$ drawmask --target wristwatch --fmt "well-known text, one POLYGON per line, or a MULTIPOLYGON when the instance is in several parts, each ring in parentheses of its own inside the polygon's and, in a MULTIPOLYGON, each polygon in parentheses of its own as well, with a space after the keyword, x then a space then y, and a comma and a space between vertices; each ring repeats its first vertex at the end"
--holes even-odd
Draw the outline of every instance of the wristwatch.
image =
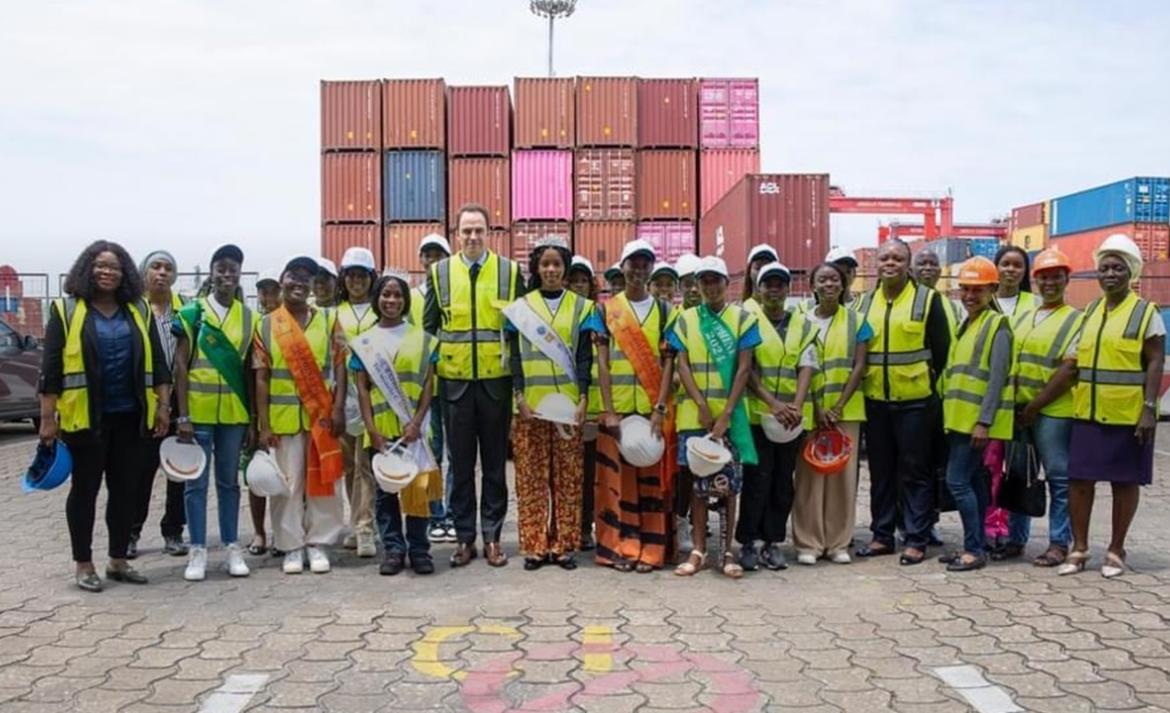
POLYGON ((661 404, 657 404, 653 407, 653 411, 657 412, 657 413, 665 415, 667 410, 665 405, 661 404))
POLYGON ((1152 400, 1144 400, 1143 403, 1143 407, 1148 409, 1155 410, 1157 409, 1157 403, 1152 400))
POLYGON ((191 420, 189 416, 180 416, 175 421, 177 425, 181 425, 190 424, 191 420))

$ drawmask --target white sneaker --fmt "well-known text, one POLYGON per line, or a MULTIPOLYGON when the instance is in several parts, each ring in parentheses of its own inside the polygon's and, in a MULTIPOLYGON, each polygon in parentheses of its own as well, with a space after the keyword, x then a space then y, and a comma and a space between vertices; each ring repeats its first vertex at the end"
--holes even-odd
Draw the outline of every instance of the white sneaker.
POLYGON ((250 574, 250 570, 245 561, 243 555, 243 551, 237 543, 231 543, 227 545, 227 557, 226 568, 230 576, 235 577, 245 577, 250 574))
POLYGON ((188 561, 183 578, 188 581, 201 581, 205 579, 206 572, 207 554, 206 547, 198 546, 191 546, 189 552, 188 561))
POLYGON ((358 545, 357 535, 353 533, 346 535, 343 541, 343 548, 351 550, 356 549, 358 545))
POLYGON ((804 552, 806 553, 799 553, 797 557, 797 561, 799 564, 808 566, 815 565, 817 561, 817 557, 815 554, 804 552))
POLYGON ((319 547, 310 545, 307 548, 310 570, 314 573, 326 573, 330 571, 331 567, 329 559, 326 553, 319 547))
POLYGON ((831 554, 830 558, 833 563, 840 564, 850 564, 852 560, 848 552, 844 550, 838 550, 831 554))
POLYGON ((376 545, 372 533, 363 532, 356 535, 356 553, 359 558, 371 558, 375 556, 377 552, 376 545))
POLYGON ((298 548, 285 554, 282 567, 284 574, 301 574, 304 570, 304 563, 303 561, 304 553, 302 549, 298 548))

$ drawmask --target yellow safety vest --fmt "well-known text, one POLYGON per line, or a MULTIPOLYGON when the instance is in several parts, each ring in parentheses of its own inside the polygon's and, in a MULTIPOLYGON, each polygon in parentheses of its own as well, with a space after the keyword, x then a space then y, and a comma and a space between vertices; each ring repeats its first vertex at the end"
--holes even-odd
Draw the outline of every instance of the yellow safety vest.
MULTIPOLYGON (((193 331, 194 326, 179 317, 189 346, 187 402, 189 419, 196 424, 216 424, 229 425, 248 424, 251 419, 248 407, 232 390, 209 359, 200 351, 197 338, 193 331)), ((209 303, 210 297, 204 297, 200 300, 202 320, 222 331, 239 355, 241 362, 245 360, 255 332, 255 324, 252 311, 239 300, 234 300, 225 317, 224 323, 220 323, 218 315, 209 303)))
MULTIPOLYGON (((61 430, 67 434, 90 429, 89 397, 82 336, 83 328, 88 309, 87 301, 69 297, 53 299, 52 305, 62 322, 65 339, 63 350, 63 392, 58 396, 57 407, 61 430)), ((153 393, 153 352, 149 332, 149 319, 153 318, 146 301, 139 301, 132 305, 126 305, 140 336, 144 348, 143 361, 145 391, 144 402, 147 408, 146 423, 148 427, 153 427, 157 406, 156 399, 153 393)))
MULTIPOLYGON (((975 321, 966 325, 951 346, 948 364, 944 377, 944 396, 943 400, 944 426, 947 431, 971 434, 977 424, 981 405, 988 388, 990 373, 990 360, 993 341, 1000 329, 1010 330, 1008 319, 1000 313, 988 309, 978 316, 975 321)), ((1013 389, 1010 377, 1003 387, 993 421, 989 426, 989 437, 1000 440, 1011 440, 1013 433, 1014 411, 1013 389)))
MULTIPOLYGON (((393 361, 394 369, 401 387, 409 402, 410 409, 412 416, 417 408, 435 347, 434 339, 419 326, 411 324, 403 336, 393 361)), ((389 439, 397 438, 402 435, 403 425, 381 391, 371 380, 370 385, 371 407, 374 423, 380 434, 389 439)), ((365 447, 372 447, 372 440, 367 432, 363 439, 365 447)))
MULTIPOLYGON (((852 372, 857 348, 857 334, 861 324, 861 314, 857 310, 839 306, 829 325, 823 340, 819 339, 819 332, 814 329, 814 334, 818 334, 818 343, 821 368, 813 377, 814 392, 823 410, 836 405, 848 382, 852 372)), ((865 422, 864 396, 860 386, 846 403, 841 416, 845 422, 865 422)))
MULTIPOLYGON (((609 333, 609 361, 612 405, 615 413, 620 416, 635 414, 650 416, 654 405, 641 385, 630 361, 621 349, 614 335, 609 333)), ((666 330, 672 325, 666 303, 656 299, 645 318, 641 323, 641 327, 652 352, 656 358, 661 358, 661 343, 666 330)), ((625 308, 638 317, 624 292, 612 298, 611 301, 623 301, 625 308)), ((599 412, 603 405, 599 402, 598 406, 599 412)))
MULTIPOLYGON (((546 396, 552 393, 563 393, 576 404, 580 396, 575 380, 571 380, 557 365, 535 346, 521 333, 519 338, 525 401, 534 411, 546 396)), ((546 302, 538 291, 530 292, 523 298, 530 306, 553 330, 561 341, 568 346, 575 360, 578 344, 581 337, 580 328, 593 312, 593 302, 569 290, 565 290, 555 314, 550 313, 546 302)))
POLYGON ((1107 309, 1103 299, 1097 299, 1086 309, 1077 356, 1079 380, 1074 390, 1074 417, 1109 425, 1136 425, 1140 419, 1144 402, 1145 372, 1143 367, 1142 352, 1149 321, 1159 317, 1155 305, 1139 297, 1131 291, 1121 303, 1111 310, 1107 309))
POLYGON ((926 324, 931 302, 938 295, 934 290, 908 281, 902 291, 891 303, 885 299, 880 286, 863 297, 861 312, 874 332, 867 355, 867 368, 863 389, 865 398, 873 400, 895 402, 924 399, 930 396, 932 391, 930 372, 931 352, 926 345, 926 324))
POLYGON ((497 378, 511 375, 503 340, 504 317, 501 310, 517 298, 515 289, 519 268, 514 262, 488 251, 479 273, 473 295, 469 267, 459 255, 442 260, 431 267, 431 278, 435 287, 442 317, 439 335, 439 360, 437 372, 442 379, 471 380, 497 378))
MULTIPOLYGON (((759 303, 752 298, 744 302, 745 310, 755 316, 762 342, 754 348, 754 365, 763 387, 782 403, 792 403, 795 399, 800 356, 816 341, 816 331, 803 312, 791 311, 785 337, 781 337, 759 303)), ((746 396, 750 424, 759 425, 762 414, 771 413, 767 403, 749 391, 746 396)), ((811 430, 814 426, 814 385, 811 383, 802 411, 805 428, 811 430)))
MULTIPOLYGON (((717 418, 725 411, 732 384, 725 384, 719 371, 710 356, 701 327, 699 307, 685 309, 674 325, 675 333, 686 348, 688 360, 696 387, 702 393, 713 418, 717 418)), ((748 310, 733 304, 726 304, 718 318, 727 326, 737 341, 757 322, 756 316, 748 310)), ((691 399, 685 388, 680 388, 676 427, 680 431, 701 429, 698 403, 691 399)))
MULTIPOLYGON (((1071 342, 1080 331, 1084 315, 1080 311, 1068 305, 1063 305, 1050 313, 1038 326, 1034 320, 1035 311, 1029 313, 1029 318, 1016 325, 1014 342, 1016 347, 1015 382, 1015 401, 1021 407, 1032 401, 1047 384, 1061 364, 1071 342)), ((1043 415, 1060 418, 1071 418, 1074 413, 1073 394, 1071 389, 1040 410, 1043 415)))
POLYGON ((363 316, 359 317, 356 309, 350 302, 344 301, 335 308, 337 320, 347 340, 352 339, 362 332, 378 323, 378 318, 371 304, 363 316))
POLYGON ((1011 327, 1015 330, 1021 327, 1026 322, 1025 318, 1043 305, 1032 292, 1019 291, 1015 309, 1013 313, 1009 318, 1011 327))
MULTIPOLYGON (((270 357, 269 406, 269 424, 273 433, 279 435, 291 435, 311 430, 312 424, 308 411, 303 406, 294 380, 279 345, 272 337, 271 316, 266 315, 260 322, 260 338, 270 357)), ((333 335, 336 323, 336 313, 331 308, 320 309, 312 308, 308 324, 302 329, 328 388, 332 389, 334 383, 333 370, 333 335)))
POLYGON ((409 317, 409 321, 418 327, 423 328, 425 309, 426 295, 421 286, 416 286, 411 289, 411 303, 409 317))

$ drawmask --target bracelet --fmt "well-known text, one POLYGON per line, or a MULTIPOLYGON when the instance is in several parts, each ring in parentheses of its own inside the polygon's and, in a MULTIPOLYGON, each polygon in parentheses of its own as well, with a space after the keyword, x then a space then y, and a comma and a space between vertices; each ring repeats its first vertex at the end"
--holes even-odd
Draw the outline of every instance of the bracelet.
POLYGON ((653 408, 654 412, 665 415, 667 410, 665 405, 661 404, 656 404, 653 408))
POLYGON ((189 416, 180 416, 175 421, 177 425, 181 425, 190 424, 191 420, 189 416))

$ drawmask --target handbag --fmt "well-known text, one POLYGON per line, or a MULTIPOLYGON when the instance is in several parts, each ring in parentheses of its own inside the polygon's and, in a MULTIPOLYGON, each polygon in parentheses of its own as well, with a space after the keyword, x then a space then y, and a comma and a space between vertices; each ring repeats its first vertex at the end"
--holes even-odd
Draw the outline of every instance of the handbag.
POLYGON ((1047 492, 1045 478, 1039 466, 1039 459, 1029 432, 1025 432, 1022 439, 1011 441, 1008 445, 1007 466, 1005 475, 996 500, 998 506, 1011 512, 1036 517, 1045 516, 1047 508, 1047 492))

